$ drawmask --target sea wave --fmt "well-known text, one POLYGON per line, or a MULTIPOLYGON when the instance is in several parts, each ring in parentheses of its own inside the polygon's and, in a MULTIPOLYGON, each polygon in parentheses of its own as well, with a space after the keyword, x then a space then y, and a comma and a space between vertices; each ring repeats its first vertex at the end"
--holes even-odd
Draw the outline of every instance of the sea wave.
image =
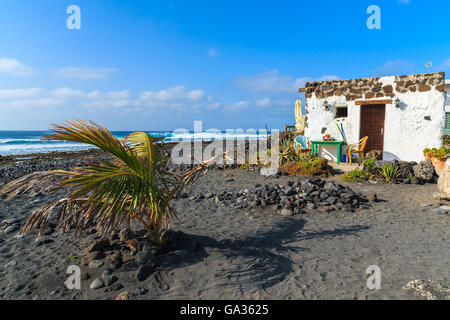
MULTIPOLYGON (((4 132, 0 131, 0 155, 16 155, 32 153, 43 153, 57 151, 74 151, 90 149, 95 147, 86 144, 61 141, 47 141, 41 140, 42 135, 46 133, 42 131, 31 132, 19 131, 14 131, 4 132)), ((149 135, 160 137, 165 137, 165 142, 196 141, 231 140, 250 140, 263 139, 267 136, 263 131, 260 135, 255 131, 238 131, 228 132, 224 131, 220 132, 209 131, 203 132, 192 132, 175 130, 177 131, 148 131, 149 135)), ((112 132, 117 138, 122 139, 132 131, 128 132, 112 132)))

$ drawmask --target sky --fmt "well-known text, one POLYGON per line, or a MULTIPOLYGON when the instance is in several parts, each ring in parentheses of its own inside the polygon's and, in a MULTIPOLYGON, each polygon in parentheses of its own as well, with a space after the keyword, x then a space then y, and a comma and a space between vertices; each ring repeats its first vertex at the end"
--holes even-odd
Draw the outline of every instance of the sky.
POLYGON ((364 0, 278 1, 156 0, 149 1, 89 0, 0 0, 0 130, 44 130, 52 124, 79 118, 100 122, 112 130, 171 130, 179 128, 193 130, 194 120, 202 121, 203 129, 276 128, 294 124, 294 105, 297 98, 304 100, 303 94, 297 91, 308 81, 342 79, 427 72, 426 62, 433 61, 432 71, 450 71, 450 0, 364 0), (366 11, 372 4, 380 8, 380 29, 369 29, 366 22, 374 13, 366 11), (66 22, 75 23, 67 9, 71 4, 80 7, 80 29, 69 29, 66 22))

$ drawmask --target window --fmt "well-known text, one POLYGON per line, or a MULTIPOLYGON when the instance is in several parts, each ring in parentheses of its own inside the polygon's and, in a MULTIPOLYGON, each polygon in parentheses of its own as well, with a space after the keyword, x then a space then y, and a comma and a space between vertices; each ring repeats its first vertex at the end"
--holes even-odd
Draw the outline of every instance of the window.
POLYGON ((348 110, 347 106, 343 106, 341 107, 335 107, 335 118, 346 118, 348 115, 348 110))
POLYGON ((450 134, 450 112, 447 112, 446 115, 444 133, 445 134, 447 135, 450 134))

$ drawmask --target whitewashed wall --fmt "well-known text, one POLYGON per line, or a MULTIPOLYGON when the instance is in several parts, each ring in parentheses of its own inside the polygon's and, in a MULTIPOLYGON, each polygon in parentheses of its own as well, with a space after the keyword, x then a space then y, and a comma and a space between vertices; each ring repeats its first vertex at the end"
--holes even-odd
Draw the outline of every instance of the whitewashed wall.
MULTIPOLYGON (((396 92, 395 77, 384 77, 379 79, 383 86, 392 85, 396 96, 391 100, 399 98, 401 102, 399 109, 392 104, 386 104, 384 142, 384 160, 398 159, 408 161, 424 161, 423 149, 442 146, 442 140, 445 117, 445 94, 436 90, 434 85, 429 92, 414 92, 400 93, 396 92), (428 115, 432 120, 425 120, 428 115)), ((340 134, 336 126, 337 119, 334 119, 334 105, 348 105, 348 118, 341 120, 348 143, 354 143, 358 141, 360 136, 360 116, 361 106, 355 105, 355 101, 346 101, 345 96, 333 96, 323 99, 317 99, 313 93, 311 98, 307 98, 307 127, 305 131, 305 136, 312 140, 322 140, 321 128, 327 128, 326 132, 336 139, 341 140, 340 134), (323 111, 323 101, 328 100, 330 111, 323 111)), ((321 151, 321 155, 336 162, 336 148, 325 147, 321 151)), ((375 98, 363 100, 381 100, 375 98)))

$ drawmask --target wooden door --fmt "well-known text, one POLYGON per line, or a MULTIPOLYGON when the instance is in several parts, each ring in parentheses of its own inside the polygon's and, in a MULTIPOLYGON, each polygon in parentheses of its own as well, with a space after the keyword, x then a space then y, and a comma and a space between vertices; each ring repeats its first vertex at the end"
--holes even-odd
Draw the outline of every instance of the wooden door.
POLYGON ((367 136, 369 137, 364 151, 366 153, 373 150, 379 150, 383 151, 384 147, 384 137, 385 109, 385 105, 361 105, 361 119, 360 138, 367 136))

